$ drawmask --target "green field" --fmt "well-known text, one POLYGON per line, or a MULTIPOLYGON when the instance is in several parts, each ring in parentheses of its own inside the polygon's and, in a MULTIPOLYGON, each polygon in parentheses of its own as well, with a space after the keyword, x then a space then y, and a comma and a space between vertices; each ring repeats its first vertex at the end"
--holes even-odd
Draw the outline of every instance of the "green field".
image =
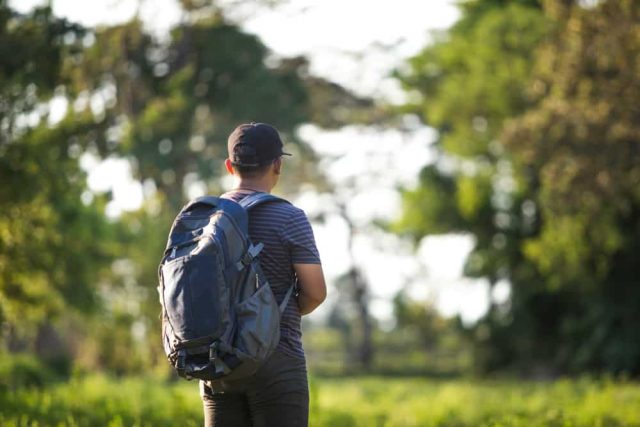
MULTIPOLYGON (((393 378, 366 377, 337 379, 312 379, 311 426, 523 426, 640 426, 640 386, 637 382, 586 379, 549 382, 434 380, 419 378, 393 378)), ((46 387, 4 388, 0 393, 0 426, 195 426, 203 423, 196 383, 169 382, 152 379, 114 379, 104 376, 92 376, 46 387)))

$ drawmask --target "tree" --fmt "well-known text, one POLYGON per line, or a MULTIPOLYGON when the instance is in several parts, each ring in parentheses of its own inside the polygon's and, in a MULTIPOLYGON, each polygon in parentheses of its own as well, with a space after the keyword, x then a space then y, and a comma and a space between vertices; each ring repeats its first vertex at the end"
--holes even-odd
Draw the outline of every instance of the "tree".
POLYGON ((640 290, 637 285, 640 269, 637 262, 640 226, 640 113, 636 105, 640 89, 640 65, 636 59, 640 56, 640 38, 637 33, 640 22, 640 4, 632 1, 604 1, 590 8, 558 1, 547 1, 546 10, 559 27, 539 53, 534 87, 540 100, 537 106, 509 124, 502 135, 503 144, 512 152, 523 174, 521 180, 538 208, 541 221, 540 233, 523 243, 523 252, 545 279, 547 292, 563 302, 563 311, 557 320, 557 347, 554 351, 558 365, 572 369, 640 373, 640 342, 634 338, 634 326, 640 319, 640 290))
POLYGON ((70 113, 60 122, 53 125, 48 124, 48 101, 65 81, 62 71, 65 57, 79 51, 84 29, 52 16, 50 8, 40 8, 27 15, 14 14, 2 1, 0 7, 0 50, 3 54, 0 63, 0 123, 2 129, 0 140, 0 208, 3 212, 0 223, 0 320, 3 326, 3 344, 13 348, 33 348, 33 337, 42 327, 68 310, 86 313, 93 311, 99 306, 95 285, 114 256, 114 242, 109 239, 113 229, 102 213, 105 204, 99 199, 92 201, 82 197, 86 189, 86 175, 79 165, 78 157, 91 141, 96 126, 91 116, 70 113))
POLYGON ((488 277, 492 283, 504 278, 511 284, 511 298, 503 307, 493 306, 473 330, 477 362, 482 371, 513 366, 528 374, 596 370, 638 372, 638 345, 627 326, 636 320, 638 296, 632 279, 638 275, 632 259, 638 248, 633 238, 638 229, 637 186, 638 143, 637 80, 638 35, 638 6, 629 1, 602 1, 588 8, 579 2, 545 1, 544 13, 535 2, 506 2, 476 1, 463 4, 463 18, 445 37, 412 60, 410 70, 402 77, 409 90, 418 90, 422 97, 410 109, 422 112, 426 122, 440 130, 441 161, 423 170, 420 188, 405 193, 405 211, 398 228, 419 237, 432 232, 470 232, 477 244, 467 261, 466 274, 488 277))
MULTIPOLYGON (((402 111, 420 114, 425 123, 436 128, 440 134, 435 146, 439 154, 438 161, 424 168, 420 175, 418 188, 403 191, 403 213, 395 228, 419 241, 424 235, 446 233, 467 233, 474 237, 475 246, 466 262, 465 273, 471 277, 487 277, 491 286, 504 279, 530 284, 538 280, 520 249, 522 240, 536 231, 537 223, 527 216, 527 197, 516 187, 510 157, 498 139, 506 120, 523 112, 536 102, 526 89, 531 77, 534 51, 548 31, 548 24, 537 2, 474 1, 462 4, 462 18, 449 32, 440 35, 435 42, 409 61, 408 68, 397 75, 414 100, 402 111)), ((530 345, 510 338, 504 340, 505 350, 500 352, 485 351, 483 343, 487 338, 481 331, 488 329, 479 325, 475 330, 476 350, 475 359, 479 369, 486 371, 511 364, 515 361, 515 347, 530 345)), ((504 310, 492 304, 482 324, 490 324, 489 330, 494 331, 510 321, 504 310)))
POLYGON ((61 331, 82 353, 85 367, 107 367, 121 373, 141 367, 141 357, 162 358, 154 330, 158 330, 157 267, 171 222, 182 204, 196 192, 220 193, 222 166, 226 153, 226 136, 240 122, 256 120, 272 122, 282 131, 290 149, 299 155, 296 169, 282 185, 282 192, 295 192, 302 181, 322 182, 321 175, 315 168, 313 151, 295 135, 299 124, 316 120, 327 126, 340 126, 341 115, 322 109, 342 103, 355 106, 358 113, 375 108, 374 103, 354 96, 339 86, 309 75, 306 58, 275 58, 258 38, 245 32, 225 18, 220 7, 209 8, 204 2, 184 2, 184 20, 172 30, 168 40, 160 41, 148 35, 138 18, 124 24, 88 30, 52 16, 50 8, 40 8, 27 15, 15 14, 0 0, 0 167, 0 206, 5 214, 0 220, 0 318, 12 349, 37 347, 34 336, 40 325, 64 316, 67 330, 61 331), (142 209, 107 219, 104 208, 111 200, 111 194, 94 194, 86 188, 86 174, 79 162, 87 155, 97 159, 125 159, 146 191, 142 209), (53 98, 67 110, 62 122, 48 120, 49 101, 53 98))

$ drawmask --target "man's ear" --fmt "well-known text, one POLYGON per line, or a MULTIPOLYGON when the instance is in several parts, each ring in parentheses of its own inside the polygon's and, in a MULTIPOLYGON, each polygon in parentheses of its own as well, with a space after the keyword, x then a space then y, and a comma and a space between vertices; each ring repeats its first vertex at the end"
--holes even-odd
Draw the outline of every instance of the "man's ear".
POLYGON ((278 158, 273 161, 274 168, 274 172, 277 176, 278 175, 281 173, 282 163, 282 158, 278 158))
POLYGON ((234 175, 233 164, 232 166, 231 160, 227 158, 225 161, 225 165, 226 169, 229 174, 234 175))

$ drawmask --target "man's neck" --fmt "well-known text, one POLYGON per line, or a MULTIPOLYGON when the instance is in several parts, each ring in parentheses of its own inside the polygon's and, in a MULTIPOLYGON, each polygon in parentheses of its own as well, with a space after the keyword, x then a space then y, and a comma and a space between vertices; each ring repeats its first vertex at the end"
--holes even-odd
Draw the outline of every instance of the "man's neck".
POLYGON ((236 189, 241 189, 257 191, 269 193, 271 192, 272 186, 262 180, 241 179, 236 189))

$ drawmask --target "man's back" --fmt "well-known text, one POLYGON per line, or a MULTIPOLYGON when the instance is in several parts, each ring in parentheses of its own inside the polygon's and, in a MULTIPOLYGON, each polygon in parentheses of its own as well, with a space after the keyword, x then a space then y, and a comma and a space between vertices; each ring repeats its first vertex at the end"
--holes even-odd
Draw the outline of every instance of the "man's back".
MULTIPOLYGON (((249 217, 249 235, 254 244, 261 243, 265 245, 260 255, 261 266, 279 303, 283 300, 284 296, 291 285, 296 280, 293 264, 320 264, 320 259, 315 243, 313 232, 306 215, 302 210, 288 203, 282 202, 270 202, 256 207, 251 210, 249 217)), ((301 318, 295 298, 291 298, 281 319, 281 340, 278 348, 292 355, 304 356, 301 338, 301 318)), ((238 202, 253 192, 253 190, 238 189, 224 194, 223 197, 231 199, 238 202)))

